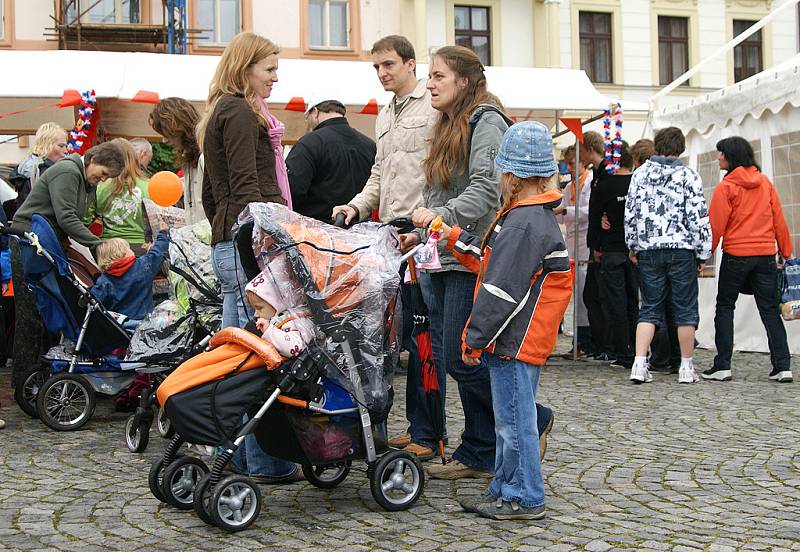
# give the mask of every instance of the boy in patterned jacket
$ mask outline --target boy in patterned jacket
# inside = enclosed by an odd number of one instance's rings
[[[629,378],[634,383],[650,383],[652,379],[647,362],[647,353],[657,327],[664,318],[664,308],[670,289],[681,352],[681,365],[679,371],[679,383],[693,383],[700,380],[693,366],[694,338],[699,319],[697,274],[711,254],[711,230],[700,177],[696,171],[683,165],[678,158],[685,150],[685,139],[679,128],[670,127],[657,131],[655,137],[655,155],[634,172],[626,199],[625,216],[625,238],[633,262],[638,264],[640,275],[641,306],[636,334],[635,358]]]

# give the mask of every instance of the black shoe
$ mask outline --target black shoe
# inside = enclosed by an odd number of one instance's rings
[[[793,380],[793,376],[791,370],[787,369],[780,369],[774,368],[769,376],[769,380],[776,381],[779,383],[791,383]]]
[[[701,377],[705,380],[728,381],[732,380],[732,376],[730,368],[726,369],[716,367],[712,366],[712,367],[706,370],[701,373]]]
[[[593,358],[598,361],[603,362],[608,362],[610,363],[615,361],[616,359],[611,355],[605,352],[595,354]]]
[[[671,374],[678,374],[679,372],[680,365],[674,365],[664,364],[652,365],[651,363],[650,370],[651,372],[655,372]]]

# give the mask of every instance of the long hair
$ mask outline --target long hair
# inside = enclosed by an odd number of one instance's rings
[[[256,115],[260,123],[267,127],[268,123],[262,114],[259,104],[261,100],[257,98],[249,83],[248,72],[250,67],[269,56],[280,52],[280,48],[267,38],[248,32],[243,32],[234,37],[225,49],[219,61],[213,78],[210,84],[207,109],[200,121],[197,128],[197,141],[202,151],[206,129],[220,99],[225,96],[239,94],[244,96]]]
[[[46,158],[56,145],[60,142],[66,142],[67,136],[67,131],[55,122],[46,122],[39,126],[36,132],[31,149],[32,154],[42,158]]]
[[[422,162],[428,186],[433,186],[436,182],[445,190],[450,189],[452,173],[468,165],[470,132],[469,117],[480,104],[493,104],[502,110],[503,106],[497,97],[488,92],[484,69],[478,57],[473,51],[461,46],[449,46],[438,49],[432,56],[431,65],[436,58],[445,62],[449,69],[455,73],[458,78],[467,78],[467,84],[456,99],[452,117],[443,111],[433,129],[431,145],[428,157]]]
[[[149,117],[150,126],[158,133],[174,143],[176,151],[176,161],[179,167],[186,164],[196,168],[200,154],[200,150],[195,132],[201,115],[192,103],[182,98],[170,97],[162,100],[155,107]]]
[[[484,249],[493,231],[495,226],[505,211],[509,209],[517,200],[519,196],[525,189],[530,188],[537,194],[542,194],[548,191],[558,189],[558,182],[555,177],[557,173],[551,175],[546,177],[535,177],[521,178],[511,173],[503,173],[500,178],[500,183],[503,196],[503,203],[494,220],[489,226],[487,231],[482,241],[481,249]]]
[[[124,161],[122,171],[112,180],[113,186],[112,190],[105,203],[103,209],[107,208],[114,198],[120,195],[125,191],[131,194],[136,185],[136,181],[145,177],[144,172],[139,164],[135,150],[128,140],[121,138],[116,138],[110,141],[116,144],[122,152]]]
[[[754,151],[749,142],[742,137],[738,136],[726,138],[719,141],[716,145],[716,149],[725,156],[725,158],[729,165],[727,170],[727,174],[731,174],[735,169],[741,166],[746,167],[754,166],[760,171],[761,170],[755,159]]]

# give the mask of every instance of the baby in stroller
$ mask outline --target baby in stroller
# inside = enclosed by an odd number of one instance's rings
[[[152,283],[159,270],[169,247],[169,238],[167,225],[162,222],[161,229],[150,251],[142,257],[136,258],[128,242],[120,238],[114,238],[103,241],[96,249],[97,260],[102,273],[90,292],[109,310],[122,315],[121,323],[126,330],[134,331],[145,316],[153,310]]]

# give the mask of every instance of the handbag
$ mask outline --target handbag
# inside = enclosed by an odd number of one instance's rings
[[[785,321],[800,319],[800,259],[787,259],[779,277],[780,285],[780,307],[781,315]]]

